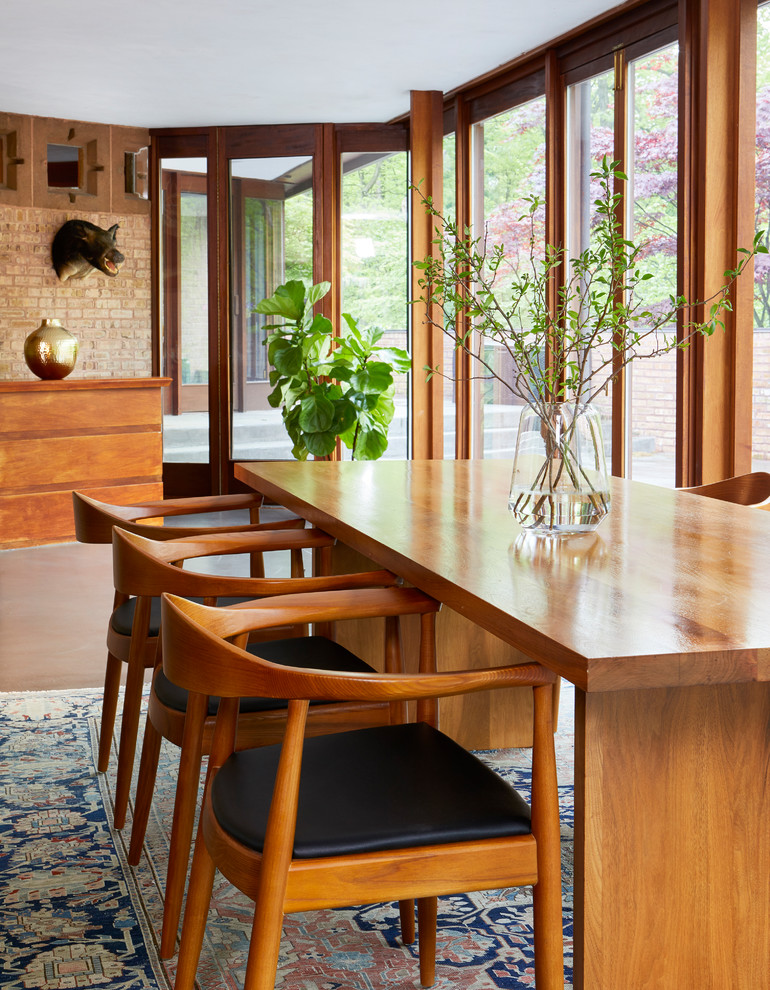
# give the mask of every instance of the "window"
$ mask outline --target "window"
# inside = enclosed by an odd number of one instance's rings
[[[164,395],[163,459],[167,462],[206,463],[209,458],[208,386],[209,374],[208,336],[208,251],[206,171],[206,159],[180,159],[166,158],[161,161],[162,189],[162,306],[161,339],[162,373],[173,380]]]
[[[408,349],[408,180],[406,152],[376,153],[347,152],[342,154],[341,271],[341,312],[350,314],[361,327],[382,329],[386,332],[380,341],[382,345]],[[408,376],[396,376],[395,413],[388,432],[388,445],[383,458],[406,458],[408,454]],[[343,444],[342,455],[347,460],[352,454]]]
[[[650,311],[667,309],[677,287],[677,236],[678,46],[674,44],[623,64],[571,85],[568,90],[568,185],[567,248],[573,258],[589,245],[592,231],[592,204],[596,196],[590,176],[605,156],[618,162],[627,176],[624,193],[624,235],[640,247],[639,265],[653,277],[643,284],[644,296],[637,293],[637,300]],[[666,346],[676,332],[674,323],[658,333],[652,346],[640,351],[641,356],[625,368],[622,384],[594,401],[602,416],[607,454],[612,457],[613,473],[652,483],[673,486],[675,482],[676,429],[676,351],[647,358],[642,355]],[[622,364],[622,358],[607,344],[591,357],[593,362]],[[613,444],[620,444],[613,457]]]
[[[313,279],[313,223],[312,158],[275,157],[231,160],[231,350],[232,424],[231,455],[233,459],[291,459],[291,442],[283,426],[280,410],[272,408],[267,401],[270,391],[265,324],[272,320],[255,312],[256,305],[288,280],[301,280],[310,285]]]
[[[529,224],[520,218],[528,211],[528,198],[536,197],[542,202],[536,218],[538,226],[535,253],[541,257],[544,252],[545,137],[545,97],[539,97],[474,125],[473,132],[473,237],[486,239],[489,245],[503,245],[508,268],[500,267],[496,283],[504,299],[510,271],[529,264]],[[510,376],[510,356],[501,345],[485,343],[484,359],[494,370],[492,375],[480,377],[478,365],[470,365],[474,377],[472,410],[473,456],[488,458],[513,458],[522,400],[511,393],[504,383]]]
[[[645,270],[654,276],[645,286],[650,288],[642,303],[653,312],[667,308],[669,297],[677,292],[677,237],[678,45],[673,45],[630,63],[627,82],[629,98],[629,183],[627,231],[636,244],[645,244],[640,257]],[[637,480],[674,487],[675,481],[676,423],[676,350],[649,360],[633,361],[627,372],[627,413],[626,432],[630,462],[629,476]],[[676,327],[673,323],[664,329],[662,336],[675,336]]]

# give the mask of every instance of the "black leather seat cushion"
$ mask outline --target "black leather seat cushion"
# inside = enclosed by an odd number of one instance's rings
[[[530,808],[518,792],[472,754],[425,723],[370,728],[305,739],[294,854],[296,858],[310,858],[523,834],[531,832]],[[270,746],[232,754],[215,777],[212,788],[213,809],[219,822],[235,839],[260,852],[262,848],[280,747]]]
[[[128,636],[132,635],[132,627],[137,598],[130,598],[129,600],[116,608],[113,612],[111,619],[111,626],[116,633]],[[149,636],[158,637],[160,628],[161,607],[160,598],[152,598],[151,605]],[[223,606],[253,600],[245,597],[223,597],[218,600],[218,605]],[[203,598],[191,598],[190,600],[203,604]]]
[[[249,644],[248,651],[270,661],[289,666],[342,671],[352,673],[373,672],[373,668],[344,647],[323,636],[306,636]],[[187,691],[172,683],[161,670],[155,677],[154,690],[159,700],[169,707],[178,711],[187,711]],[[275,710],[287,707],[287,701],[280,699],[254,697],[240,699],[240,712],[253,712]],[[220,698],[212,696],[209,700],[209,714],[215,716]]]

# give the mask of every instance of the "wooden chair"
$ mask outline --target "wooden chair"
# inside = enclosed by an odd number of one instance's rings
[[[770,474],[763,472],[754,472],[705,485],[680,489],[684,491],[742,505],[770,509]]]
[[[191,990],[194,984],[216,868],[256,903],[244,990],[273,990],[284,913],[417,898],[421,984],[429,987],[435,980],[436,896],[520,885],[534,885],[536,987],[540,990],[564,990],[559,817],[552,715],[554,673],[536,664],[436,674],[434,642],[435,602],[417,590],[401,588],[280,597],[237,609],[212,609],[172,596],[162,596],[162,650],[165,675],[189,691],[188,719],[201,721],[210,693],[221,697],[186,903],[175,990]],[[397,635],[392,620],[410,611],[421,613],[420,672],[409,674],[355,674],[282,667],[242,649],[249,631],[298,619],[321,621],[389,615],[388,635]],[[531,810],[512,786],[436,729],[437,697],[524,685],[533,686],[535,718]],[[394,702],[417,699],[417,721],[306,739],[309,704],[316,699],[349,698]],[[284,740],[280,746],[235,752],[237,698],[253,693],[290,699]]]
[[[113,527],[117,525],[128,531],[159,540],[207,534],[267,530],[304,527],[304,521],[293,516],[269,523],[260,523],[259,518],[264,497],[255,493],[241,495],[211,496],[153,501],[124,506],[101,502],[81,492],[73,491],[73,509],[77,541],[89,544],[111,544]],[[113,604],[112,618],[108,627],[108,646],[97,765],[99,772],[105,772],[108,766],[123,666],[129,662],[128,650],[135,602],[116,591]],[[193,515],[229,513],[248,510],[250,522],[223,526],[211,525],[162,525],[164,521]],[[251,560],[251,573],[253,577],[264,576],[264,566],[261,555],[255,554]],[[143,661],[145,668],[153,668],[155,657],[155,642],[149,641]],[[299,567],[301,551],[297,551],[293,565]],[[153,627],[151,640],[157,638],[157,620]],[[159,602],[154,609],[156,619],[159,615]]]
[[[136,600],[128,649],[129,665],[126,693],[131,700],[124,710],[120,736],[114,814],[116,829],[125,823],[138,728],[144,665],[154,624],[160,624],[159,613],[153,621],[152,610],[163,590],[195,598],[211,605],[291,592],[395,585],[397,577],[385,570],[348,574],[304,577],[297,568],[291,578],[243,578],[185,570],[183,563],[207,557],[310,547],[327,557],[334,539],[317,529],[218,534],[161,541],[152,540],[115,528],[113,532],[113,569],[116,590]],[[189,857],[202,755],[209,751],[218,701],[212,700],[202,735],[188,735],[186,718],[187,694],[156,669],[152,682],[139,770],[128,862],[139,863],[154,791],[161,742],[164,737],[182,748],[167,875],[161,957],[171,956],[174,950]],[[317,626],[311,637],[304,621],[257,634],[264,641],[254,645],[274,662],[371,673],[371,667],[333,640],[331,626]],[[238,740],[239,747],[266,745],[280,740],[285,723],[286,703],[253,696],[242,700]],[[314,705],[309,723],[315,734],[390,721],[387,702],[336,702]],[[394,649],[385,660],[394,669],[400,669],[402,659]],[[321,561],[320,570],[328,570],[328,561]]]
[[[112,504],[100,501],[82,492],[75,491],[72,496],[77,540],[84,543],[111,543],[113,526],[117,525],[125,530],[158,539],[173,539],[213,532],[223,533],[246,530],[253,525],[260,525],[260,511],[264,503],[263,496],[255,492],[233,495],[208,496],[168,499],[123,505]],[[228,525],[202,525],[198,522],[193,525],[182,526],[175,522],[171,526],[165,527],[165,520],[175,520],[185,517],[245,511],[249,512],[249,522],[235,521]],[[277,524],[285,527],[292,524],[287,522]]]

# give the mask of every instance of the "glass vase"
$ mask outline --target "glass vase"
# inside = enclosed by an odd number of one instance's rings
[[[518,432],[509,502],[509,508],[515,520],[527,531],[547,537],[593,532],[610,511],[610,491],[600,415],[595,408],[567,402],[553,402],[544,409],[545,415],[529,406],[522,413]]]

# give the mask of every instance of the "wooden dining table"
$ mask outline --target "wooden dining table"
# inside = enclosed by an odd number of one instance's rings
[[[691,494],[612,478],[611,513],[592,535],[553,539],[524,534],[506,510],[511,467],[504,461],[438,461],[264,462],[237,465],[235,476],[431,595],[575,684],[574,986],[580,990],[759,990],[770,983],[770,513]]]

